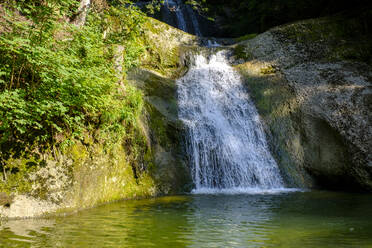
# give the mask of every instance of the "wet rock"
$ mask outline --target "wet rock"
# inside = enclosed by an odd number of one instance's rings
[[[162,194],[178,193],[187,190],[184,185],[189,185],[191,180],[186,156],[184,153],[182,138],[183,126],[178,119],[178,107],[176,95],[176,84],[175,80],[170,79],[151,71],[142,69],[134,69],[128,75],[128,79],[130,83],[143,91],[146,103],[142,120],[144,133],[147,133],[147,139],[152,152],[152,162],[154,166],[153,175],[155,181]]]
[[[8,207],[0,207],[0,218],[14,218],[35,217],[39,217],[46,214],[56,211],[58,206],[52,203],[31,197],[26,196],[22,195],[18,195],[13,199],[13,203]]]
[[[336,53],[335,40],[337,40],[337,30],[325,30],[320,27],[335,27],[334,21],[321,19],[301,22],[275,28],[252,39],[238,44],[238,51],[244,55],[236,54],[237,59],[245,59],[237,67],[243,76],[260,113],[266,124],[267,133],[271,140],[271,148],[281,168],[289,186],[318,187],[337,189],[352,189],[372,191],[371,149],[372,145],[372,130],[370,122],[372,90],[372,71],[371,66],[357,60],[348,60],[342,54]]]

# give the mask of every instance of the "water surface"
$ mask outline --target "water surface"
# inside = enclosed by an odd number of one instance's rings
[[[348,247],[372,247],[372,195],[366,195],[324,192],[292,192],[279,194],[195,195],[165,197],[154,199],[125,201],[87,210],[71,216],[46,219],[33,219],[2,222],[0,229],[0,247],[197,247]]]

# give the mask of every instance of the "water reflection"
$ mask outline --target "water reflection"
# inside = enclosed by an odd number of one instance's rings
[[[55,221],[54,219],[25,219],[21,220],[9,221],[4,221],[0,222],[0,247],[17,247],[19,246],[12,246],[19,243],[31,244],[34,243],[36,238],[41,235],[45,236],[49,235],[48,229],[49,230],[54,227]]]
[[[372,241],[372,201],[369,195],[346,194],[323,192],[298,192],[272,195],[201,195],[166,197],[155,199],[120,202],[81,212],[75,215],[61,218],[43,219],[16,220],[1,223],[0,232],[0,247],[185,247],[336,247],[371,247]]]
[[[273,217],[273,209],[277,203],[274,196],[251,195],[250,197],[231,195],[205,195],[195,197],[191,205],[193,209],[188,217],[188,222],[193,228],[193,232],[188,234],[188,238],[193,241],[191,247],[200,247],[200,244],[204,244],[203,247],[248,247],[248,245],[255,248],[255,244],[263,244],[268,238],[267,236],[271,229],[275,229],[275,225],[268,225]],[[206,244],[206,236],[208,241]],[[237,197],[240,200],[236,201]]]

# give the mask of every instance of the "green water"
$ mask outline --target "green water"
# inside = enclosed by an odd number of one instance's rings
[[[1,223],[0,232],[0,247],[198,247],[349,247],[372,247],[372,195],[366,195],[323,192],[296,192],[296,193],[253,195],[197,195],[166,197],[152,199],[120,202],[81,212],[72,216],[44,219],[13,220]]]

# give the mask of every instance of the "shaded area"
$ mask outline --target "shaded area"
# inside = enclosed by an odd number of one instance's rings
[[[215,24],[216,32],[215,36],[230,37],[235,37],[244,35],[248,33],[260,33],[265,31],[272,27],[299,20],[328,16],[336,14],[340,14],[346,17],[351,16],[358,17],[364,24],[366,28],[365,32],[371,32],[372,23],[371,22],[371,2],[368,0],[358,0],[354,1],[340,0],[342,1],[334,0],[267,0],[207,0],[206,5],[209,9],[208,15],[215,18]]]
[[[162,192],[166,194],[186,191],[190,190],[191,179],[186,156],[184,152],[182,140],[183,127],[182,123],[178,120],[178,105],[176,95],[176,87],[175,80],[161,76],[153,72],[141,69],[136,69],[129,72],[127,79],[129,83],[135,86],[144,93],[145,104],[144,113],[141,120],[143,133],[145,133],[147,142],[151,152],[144,156],[153,157],[153,159],[148,165],[157,186]]]

